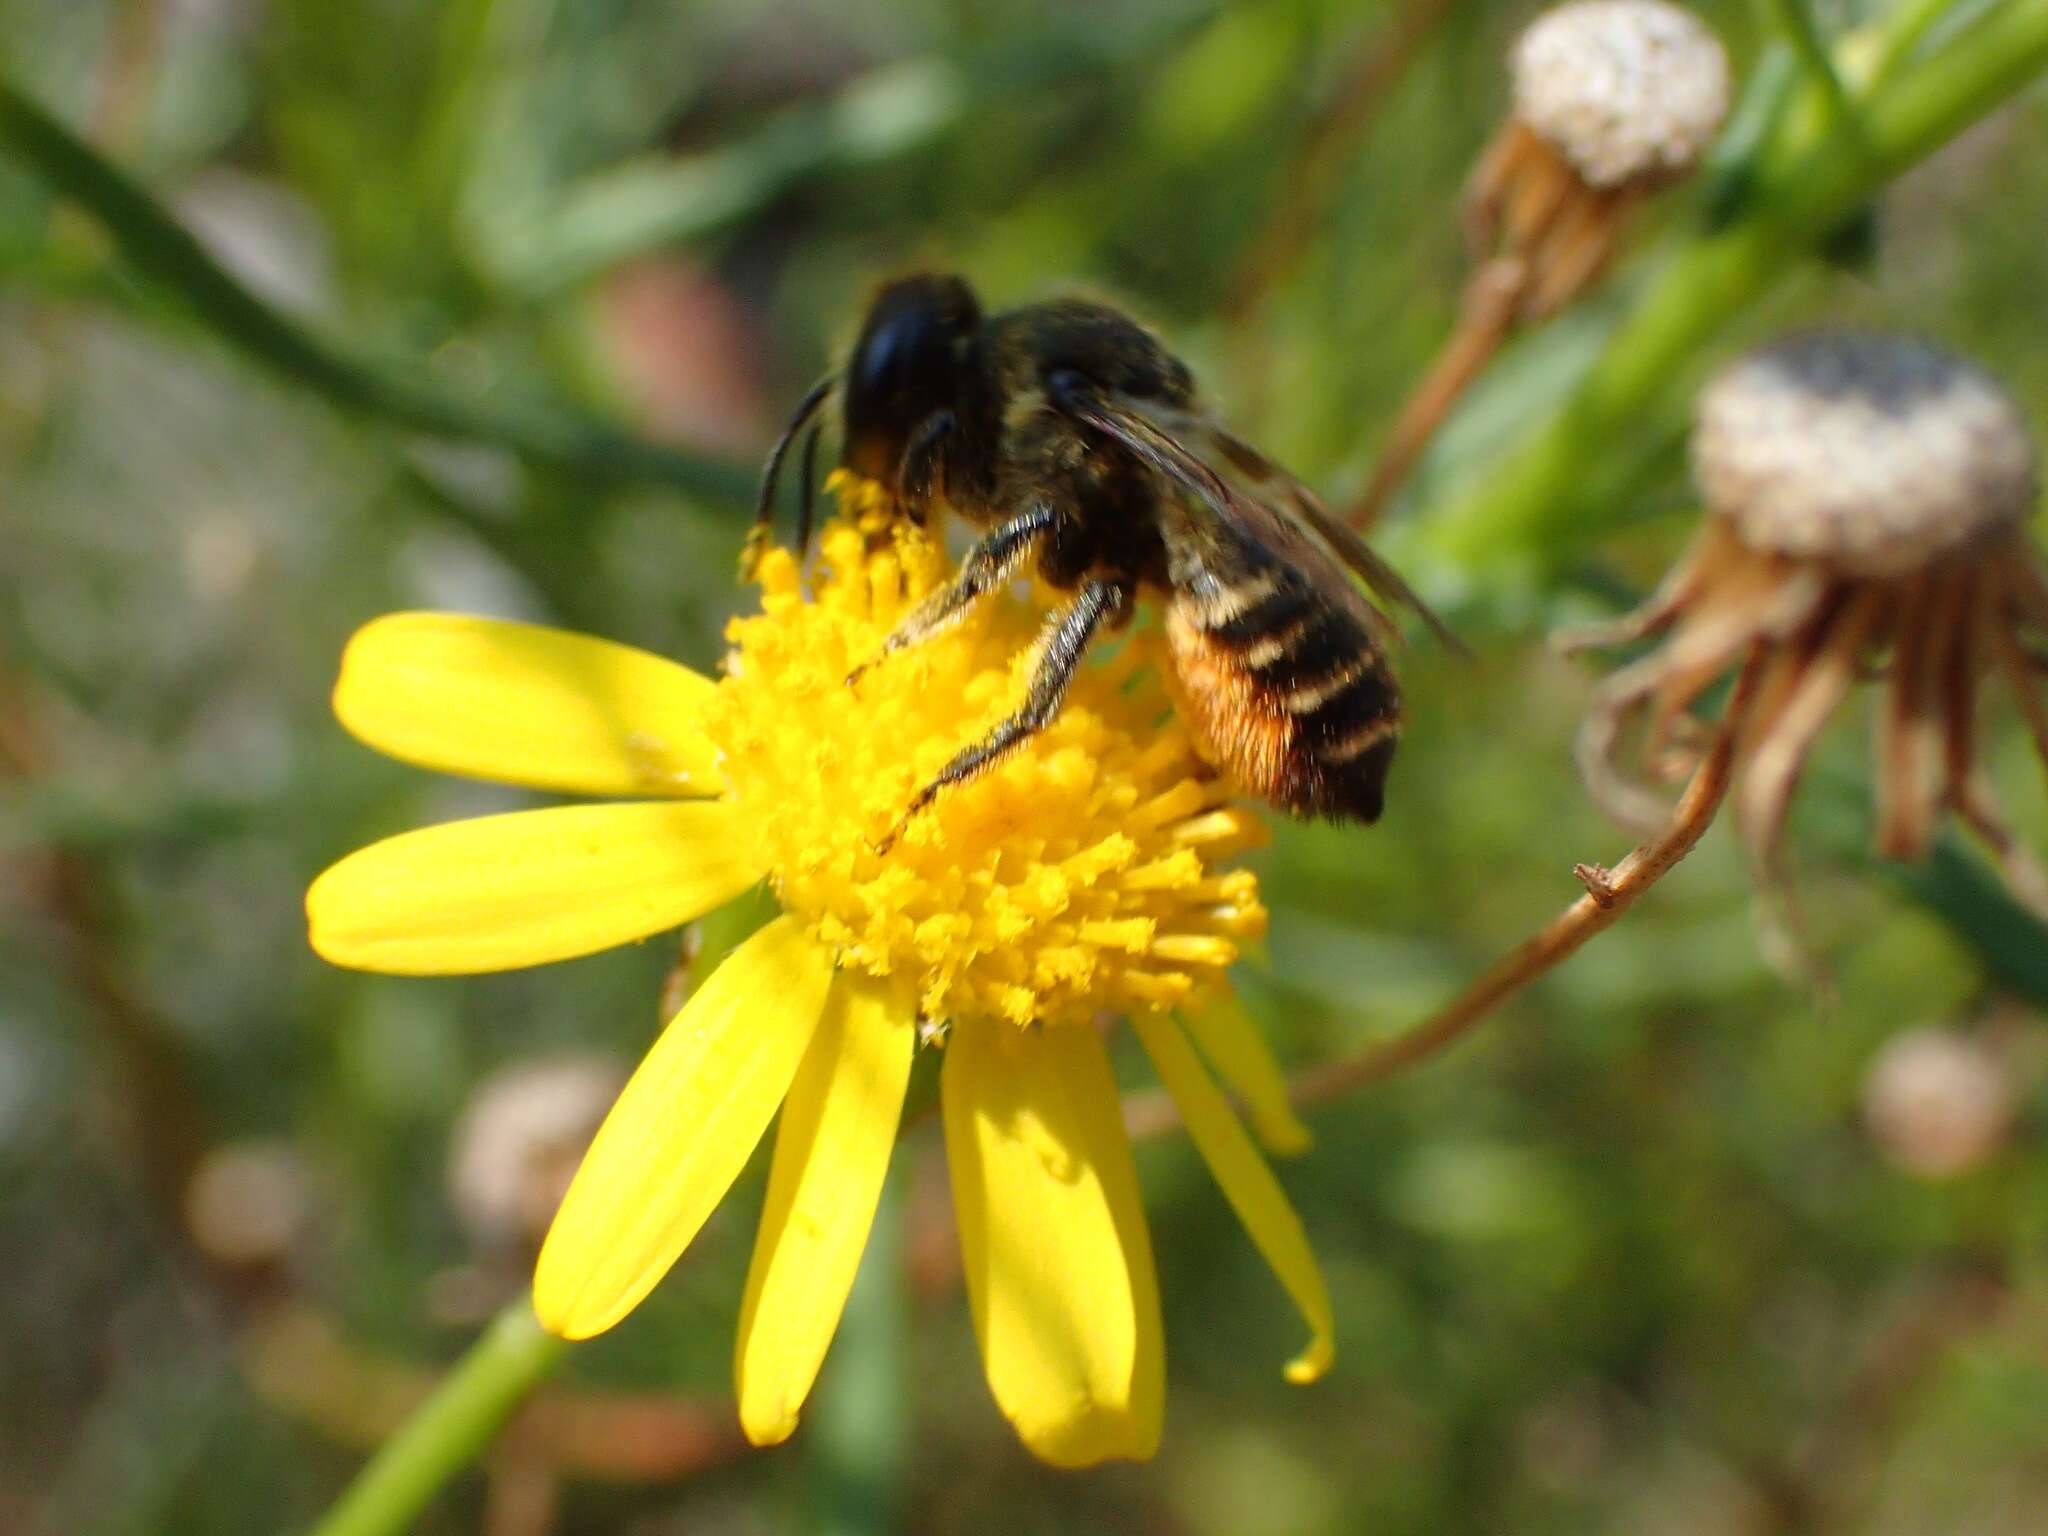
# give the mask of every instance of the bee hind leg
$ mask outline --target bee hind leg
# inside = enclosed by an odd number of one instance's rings
[[[1108,578],[1087,581],[1074,600],[1051,618],[1044,633],[1024,704],[977,743],[961,751],[913,799],[896,825],[876,849],[886,853],[913,819],[929,807],[946,789],[975,777],[1011,753],[1053,720],[1060,708],[1090,644],[1105,624],[1116,622],[1129,612],[1135,595],[1129,584]]]
[[[1058,517],[1051,506],[1039,503],[993,530],[970,548],[953,582],[921,602],[884,641],[878,653],[847,676],[847,685],[852,687],[869,668],[888,656],[926,640],[959,620],[976,600],[1008,582]]]

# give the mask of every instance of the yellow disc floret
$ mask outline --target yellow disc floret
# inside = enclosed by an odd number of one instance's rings
[[[1098,1013],[1176,1006],[1204,991],[1266,923],[1253,873],[1212,862],[1263,840],[1265,828],[1203,761],[1159,684],[1152,636],[1137,632],[1077,678],[1057,718],[1030,742],[973,780],[947,791],[881,852],[914,796],[952,757],[1018,707],[1043,623],[1044,610],[1005,594],[982,602],[957,627],[877,662],[881,643],[905,612],[950,575],[942,550],[918,530],[879,515],[866,485],[842,488],[843,515],[825,528],[814,594],[789,550],[770,549],[758,564],[762,611],[730,625],[731,655],[706,725],[723,750],[723,772],[780,900],[845,966],[900,980],[931,1022],[993,1017],[1017,1024],[1086,1022]]]

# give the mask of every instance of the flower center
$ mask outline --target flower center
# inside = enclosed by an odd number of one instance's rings
[[[1174,1006],[1210,986],[1266,923],[1253,873],[1213,862],[1264,840],[1264,821],[1241,807],[1197,750],[1159,685],[1153,636],[1135,633],[1107,660],[1083,667],[1054,722],[975,779],[947,790],[879,853],[919,788],[1020,704],[1045,611],[1008,593],[987,598],[953,629],[879,661],[881,644],[907,610],[951,575],[938,545],[878,507],[876,487],[841,482],[842,516],[825,528],[814,593],[807,595],[796,557],[771,548],[758,565],[763,611],[731,622],[727,668],[707,724],[721,747],[730,796],[743,808],[780,901],[848,966],[903,980],[930,1021],[996,1017],[1018,1024],[1085,1022],[1097,1013]]]

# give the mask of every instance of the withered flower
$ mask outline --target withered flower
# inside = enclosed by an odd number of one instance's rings
[[[1643,198],[1693,172],[1727,112],[1730,74],[1720,41],[1689,12],[1664,0],[1579,0],[1543,15],[1519,37],[1511,57],[1514,108],[1476,165],[1465,188],[1465,232],[1474,269],[1463,296],[1460,320],[1404,407],[1349,521],[1359,528],[1372,527],[1464,390],[1516,329],[1545,320],[1591,289],[1612,262],[1632,213]]]
[[[1693,733],[1692,705],[1755,646],[1766,653],[1753,709],[1741,728],[1737,817],[1758,870],[1770,874],[1790,800],[1813,742],[1854,685],[1869,676],[1885,690],[1877,722],[1878,852],[1902,860],[1924,855],[1941,811],[1951,808],[1997,855],[2017,896],[2048,909],[2048,881],[2012,840],[1977,761],[1978,685],[1995,674],[2010,688],[2048,765],[2048,707],[2042,700],[2039,642],[2048,632],[2048,575],[2023,526],[2040,495],[2035,449],[2014,401],[1984,372],[1926,343],[1892,336],[1817,331],[1758,350],[1721,374],[1701,395],[1691,451],[1708,518],[1691,548],[1647,604],[1624,620],[1565,638],[1567,650],[1665,635],[1660,648],[1615,673],[1599,691],[1581,737],[1580,760],[1591,793],[1621,821],[1655,825],[1665,814],[1660,798],[1617,773],[1612,760],[1622,726],[1639,711],[1647,712],[1646,759],[1655,766]]]
[[[1512,55],[1514,110],[1476,167],[1467,189],[1468,234],[1476,260],[1500,255],[1518,263],[1516,313],[1525,322],[1553,315],[1597,279],[1613,256],[1628,214],[1644,196],[1692,173],[1728,110],[1729,75],[1725,54],[1717,38],[1690,12],[1661,0],[1582,0],[1544,14],[1521,35]]]

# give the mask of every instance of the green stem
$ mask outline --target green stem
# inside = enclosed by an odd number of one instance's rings
[[[2048,927],[2018,903],[1979,859],[1964,853],[1955,839],[1940,843],[1920,864],[1887,866],[1899,884],[1917,901],[1941,919],[1960,941],[1976,951],[1991,976],[2039,1007],[2048,1007]]]
[[[667,485],[685,494],[722,502],[745,502],[753,476],[743,469],[697,458],[543,406],[508,401],[488,402],[444,390],[429,380],[424,364],[388,365],[357,355],[305,328],[245,288],[150,194],[10,83],[0,79],[0,144],[104,225],[129,267],[177,294],[214,333],[255,361],[326,396],[336,404],[426,433],[496,443],[542,464],[598,481],[636,480]]]
[[[1805,0],[1761,0],[1765,15],[1786,38],[1801,66],[1820,94],[1835,127],[1853,140],[1860,137],[1856,130],[1857,113]]]
[[[1975,952],[1989,978],[2039,1007],[2048,1007],[2048,924],[2019,900],[1980,848],[1954,828],[1937,840],[1924,858],[1910,862],[1874,856],[1874,816],[1867,780],[1841,766],[1820,769],[1807,793],[1813,806],[1808,825],[1813,840],[1843,866],[1883,872],[1897,888],[1949,928],[1959,942]]]
[[[1890,78],[1938,21],[1955,9],[1957,0],[1899,0],[1879,22],[1879,33],[1870,79],[1880,83]]]
[[[2048,65],[2048,0],[2012,0],[1932,56],[1914,64],[1868,96],[1858,109],[1867,155],[1849,157],[1832,145],[1824,121],[1761,173],[1751,198],[1735,222],[1695,238],[1662,271],[1579,385],[1550,418],[1437,517],[1421,538],[1430,552],[1468,568],[1559,562],[1628,516],[1616,475],[1599,473],[1617,454],[1663,432],[1656,409],[1695,353],[1746,307],[1799,265],[1797,260],[1888,179],[1925,156],[2020,89]]]
[[[454,1476],[473,1462],[522,1403],[555,1369],[568,1345],[543,1331],[524,1296],[503,1311],[407,1422],[384,1444],[309,1536],[392,1536],[410,1529],[434,1495]]]
[[[807,1416],[807,1456],[812,1483],[813,1536],[880,1536],[902,1528],[910,1430],[906,1404],[910,1399],[902,1257],[903,1198],[900,1172],[889,1181],[834,1345],[831,1366],[820,1381]]]

